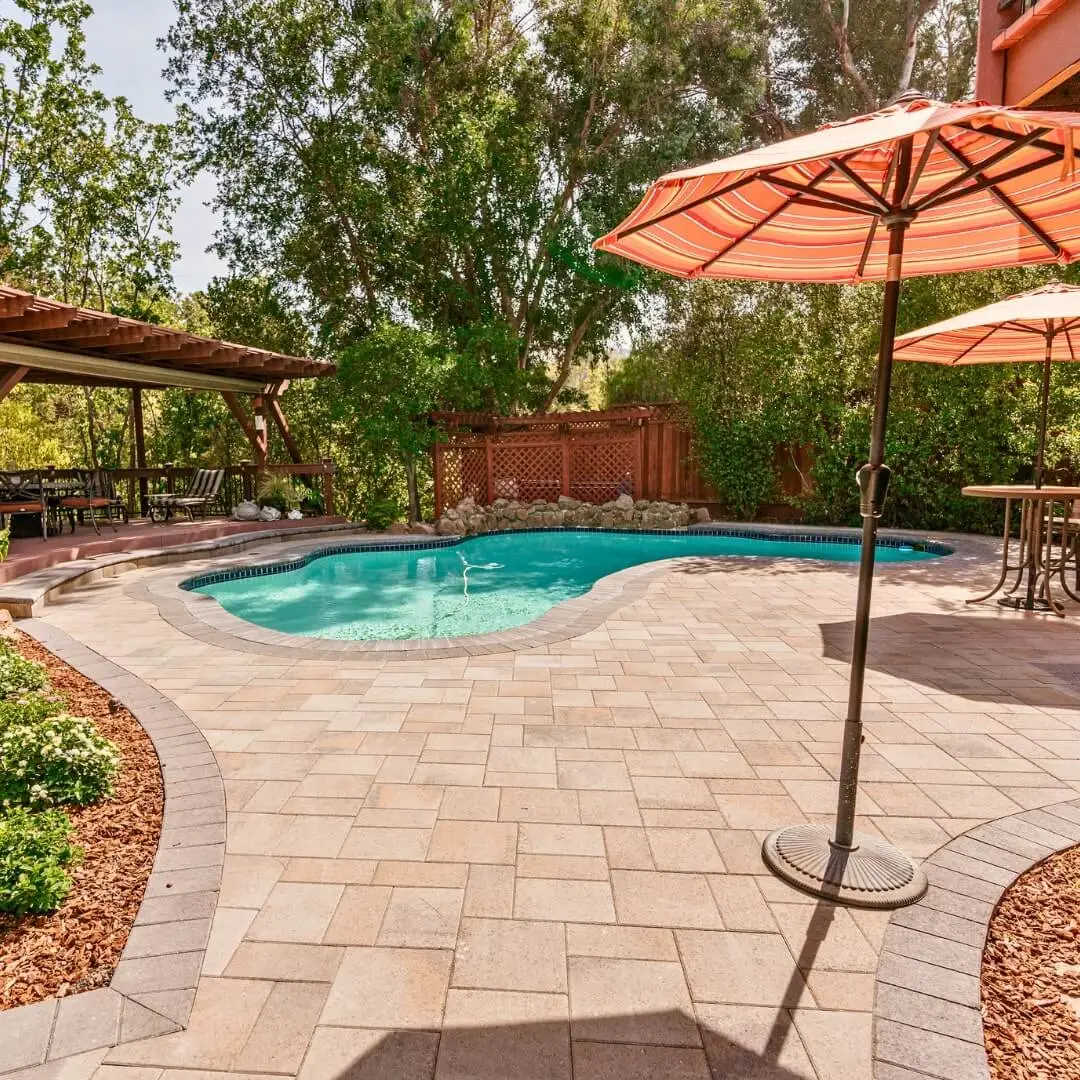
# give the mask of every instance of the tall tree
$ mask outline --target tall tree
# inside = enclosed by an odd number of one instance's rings
[[[530,369],[550,374],[545,386],[527,378],[519,383],[519,404],[551,405],[575,365],[601,356],[613,328],[634,316],[633,275],[590,251],[590,239],[625,213],[656,173],[732,147],[741,135],[740,119],[755,96],[763,47],[760,0],[537,0],[531,6],[500,0],[179,0],[179,16],[168,37],[170,75],[178,96],[191,110],[206,164],[217,174],[224,222],[218,245],[236,270],[247,276],[282,275],[293,283],[328,342],[349,343],[389,318],[444,335],[452,349],[484,339],[493,382]]]

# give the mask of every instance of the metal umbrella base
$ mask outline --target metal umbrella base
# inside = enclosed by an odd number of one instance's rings
[[[827,899],[853,906],[875,909],[895,909],[915,903],[927,892],[928,882],[922,871],[901,851],[878,838],[856,833],[850,848],[841,848],[833,842],[830,828],[821,825],[801,824],[776,830],[765,839],[762,850],[764,861],[777,876],[803,891]]]

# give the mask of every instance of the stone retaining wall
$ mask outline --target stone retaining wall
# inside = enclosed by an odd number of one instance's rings
[[[691,510],[688,505],[646,500],[635,500],[629,495],[622,495],[613,501],[598,506],[561,495],[556,503],[539,500],[531,502],[498,499],[489,507],[480,506],[471,498],[463,500],[456,508],[448,509],[435,525],[439,535],[474,535],[497,531],[559,527],[587,527],[660,530],[684,528],[692,522],[707,522],[710,516],[705,508]]]

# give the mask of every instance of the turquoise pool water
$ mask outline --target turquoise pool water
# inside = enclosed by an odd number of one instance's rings
[[[391,549],[346,552],[324,549],[304,565],[281,572],[228,571],[189,580],[183,587],[212,596],[230,613],[265,628],[311,637],[361,640],[448,637],[485,633],[521,625],[536,618],[561,601],[586,593],[598,579],[632,565],[675,557],[698,556],[780,557],[850,562],[858,559],[859,545],[854,542],[816,542],[703,533],[651,534],[584,531],[511,532],[472,538],[452,545],[409,550]],[[891,542],[893,546],[878,545],[877,559],[882,562],[921,561],[948,552],[939,545],[916,546]]]

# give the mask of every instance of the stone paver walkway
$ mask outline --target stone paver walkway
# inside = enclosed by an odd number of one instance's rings
[[[210,741],[225,779],[228,815],[222,888],[188,1030],[85,1055],[34,1080],[201,1080],[205,1075],[398,1080],[870,1080],[874,974],[889,915],[820,905],[768,875],[759,858],[760,839],[774,826],[832,819],[856,570],[837,564],[694,560],[658,568],[644,595],[609,615],[598,628],[561,644],[503,654],[418,661],[312,660],[242,653],[187,637],[131,592],[161,571],[140,571],[73,592],[43,617],[157,688],[189,715]],[[921,858],[982,821],[1073,798],[1080,789],[1080,631],[1073,622],[965,606],[962,599],[993,573],[991,548],[977,545],[943,561],[883,567],[876,590],[859,823]]]

